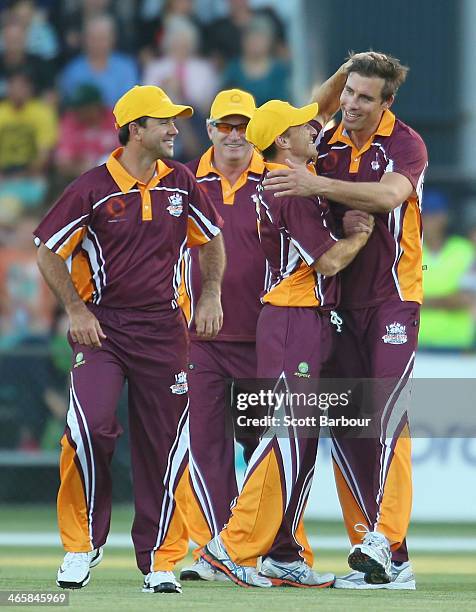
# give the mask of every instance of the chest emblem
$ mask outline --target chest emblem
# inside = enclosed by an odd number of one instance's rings
[[[378,161],[379,160],[375,160],[371,162],[371,166],[372,170],[376,171],[379,170],[380,166],[380,165]]]
[[[170,205],[166,208],[169,214],[175,217],[179,217],[183,211],[183,197],[179,193],[175,193],[168,197]]]

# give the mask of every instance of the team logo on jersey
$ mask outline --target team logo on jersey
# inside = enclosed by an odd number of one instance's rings
[[[330,314],[331,314],[330,321],[336,328],[336,333],[341,333],[342,331],[343,320],[338,314],[336,311],[332,310]]]
[[[76,368],[84,364],[85,362],[84,356],[82,352],[80,352],[76,354],[74,368]]]
[[[182,371],[175,375],[175,384],[171,385],[170,388],[173,394],[179,394],[179,395],[187,393],[188,391],[187,374],[183,371]]]
[[[295,376],[303,378],[310,378],[309,369],[309,364],[306,362],[300,362],[298,365],[297,370],[294,374]]]
[[[395,322],[386,326],[386,334],[382,338],[384,343],[397,345],[406,343],[408,338],[407,339],[406,327],[399,323]]]
[[[379,170],[380,166],[380,165],[378,161],[379,160],[375,160],[371,162],[371,166],[372,170],[376,171]]]
[[[170,204],[167,208],[168,212],[174,217],[178,217],[182,214],[183,210],[183,203],[182,205],[183,198],[179,193],[175,193],[168,197]]]

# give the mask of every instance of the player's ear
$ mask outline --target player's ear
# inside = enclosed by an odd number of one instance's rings
[[[206,122],[206,127],[208,136],[211,141],[212,141],[212,131],[213,127],[211,124],[211,120],[207,119]]]
[[[392,105],[394,101],[395,97],[395,95],[391,95],[388,99],[384,100],[383,105],[384,109],[389,109]]]
[[[289,149],[290,147],[289,139],[289,135],[287,131],[275,138],[275,145],[280,149]]]

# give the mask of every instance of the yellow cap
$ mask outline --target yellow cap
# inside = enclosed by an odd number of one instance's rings
[[[276,100],[272,100],[267,102],[256,110],[247,126],[246,135],[246,139],[255,146],[258,150],[263,151],[269,147],[279,135],[283,134],[289,127],[306,124],[318,114],[318,103],[313,103],[300,108],[294,107],[287,102]]]
[[[113,112],[118,128],[141,117],[168,118],[178,116],[189,117],[193,115],[193,107],[174,104],[161,88],[154,86],[134,86],[123,95],[116,103],[114,107]]]
[[[251,119],[255,111],[256,107],[254,97],[247,92],[237,89],[232,89],[219,92],[212,104],[210,112],[210,119],[217,120],[230,115],[240,115]]]

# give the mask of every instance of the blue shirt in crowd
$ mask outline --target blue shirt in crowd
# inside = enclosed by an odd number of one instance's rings
[[[99,72],[93,69],[86,56],[82,55],[72,60],[65,68],[60,78],[60,89],[63,100],[67,100],[74,92],[79,85],[85,83],[95,85],[101,91],[104,103],[112,108],[117,100],[128,90],[139,83],[139,76],[136,62],[126,55],[119,53],[111,53],[105,70]]]

